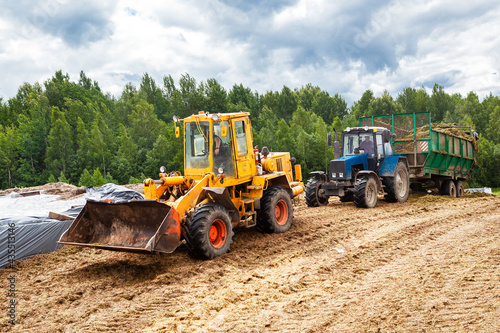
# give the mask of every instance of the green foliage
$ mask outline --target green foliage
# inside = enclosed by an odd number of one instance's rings
[[[47,183],[54,183],[58,181],[53,174],[50,174],[50,175],[47,180]]]
[[[141,182],[143,181],[138,178],[133,176],[129,176],[131,177],[129,178],[127,183],[130,184],[134,184],[143,183]]]
[[[102,175],[99,169],[100,168],[98,168],[94,170],[92,177],[94,186],[98,187],[103,185],[106,184],[106,180],[105,179]]]
[[[42,84],[24,84],[19,87],[16,96],[6,101],[0,98],[0,188],[31,186],[57,180],[54,175],[59,175],[59,180],[87,186],[98,186],[108,182],[120,183],[139,183],[145,178],[156,177],[162,164],[170,171],[183,171],[183,139],[175,137],[172,115],[183,118],[202,110],[212,112],[249,112],[254,136],[254,145],[266,146],[272,151],[289,151],[302,165],[304,177],[311,171],[326,169],[334,151],[327,145],[326,135],[335,128],[340,134],[344,128],[359,126],[359,117],[414,112],[431,112],[433,122],[451,122],[471,127],[481,134],[477,159],[481,169],[471,181],[478,186],[499,186],[500,144],[500,98],[491,94],[482,100],[473,91],[463,98],[460,94],[449,95],[437,82],[431,89],[407,87],[400,92],[395,100],[387,91],[377,97],[372,90],[367,90],[349,109],[343,97],[309,84],[293,90],[285,86],[279,91],[268,91],[263,96],[240,84],[235,84],[228,92],[214,77],[199,83],[187,73],[182,75],[176,83],[170,74],[163,78],[163,86],[159,86],[149,74],[144,73],[139,88],[127,83],[118,99],[103,94],[97,83],[81,72],[77,82],[72,82],[68,74],[58,71]]]
[[[500,144],[494,144],[482,136],[479,141],[479,145],[477,157],[477,162],[480,167],[478,173],[474,174],[472,180],[474,185],[482,186],[486,185],[492,187],[500,187],[500,174],[498,170],[500,163]]]
[[[60,175],[57,180],[58,182],[69,183],[69,181],[66,177],[63,171],[61,171]],[[51,176],[53,176],[52,173]],[[50,180],[50,177],[49,178]]]
[[[94,186],[94,179],[90,173],[89,172],[87,168],[86,167],[83,171],[81,176],[79,180],[79,186],[84,186],[88,187],[90,186]]]

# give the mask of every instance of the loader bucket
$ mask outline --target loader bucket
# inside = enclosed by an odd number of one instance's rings
[[[60,237],[59,244],[84,246],[110,250],[145,253],[158,252],[171,253],[179,246],[181,234],[179,216],[176,210],[168,205],[151,200],[136,200],[118,203],[113,203],[101,201],[88,200],[85,206],[66,232]]]

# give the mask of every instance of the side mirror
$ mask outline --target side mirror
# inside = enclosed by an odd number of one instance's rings
[[[223,137],[227,137],[227,126],[222,126],[221,129],[221,136]]]

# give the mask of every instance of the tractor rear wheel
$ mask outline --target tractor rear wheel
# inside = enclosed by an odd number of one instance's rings
[[[376,206],[378,198],[378,191],[376,182],[373,177],[368,177],[366,178],[361,178],[356,181],[354,197],[354,202],[357,207],[368,208],[372,208]]]
[[[274,186],[265,191],[261,201],[261,207],[258,214],[257,223],[257,229],[262,232],[269,233],[280,233],[288,231],[292,225],[293,215],[293,207],[291,197],[283,188]]]
[[[409,174],[408,170],[406,166],[403,162],[398,162],[395,169],[394,177],[385,177],[383,182],[386,188],[387,193],[384,197],[387,202],[404,202],[408,199],[410,187]]]
[[[455,184],[453,180],[446,180],[443,184],[442,192],[445,196],[446,195],[453,197],[456,197],[457,195],[457,190]]]
[[[188,252],[193,258],[206,260],[214,258],[228,252],[232,241],[233,232],[232,225],[229,214],[223,206],[213,203],[207,203],[195,208],[186,226],[186,232],[185,239]]]
[[[320,177],[316,176],[308,180],[306,187],[305,194],[306,202],[307,206],[311,207],[315,207],[327,205],[329,197],[324,195],[324,190],[319,187],[324,183],[324,179]]]
[[[464,187],[462,182],[457,180],[458,181],[455,181],[456,192],[456,196],[458,197],[462,197],[463,196],[465,191],[464,192]]]

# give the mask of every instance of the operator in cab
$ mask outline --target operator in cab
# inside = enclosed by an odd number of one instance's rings
[[[374,147],[373,143],[370,139],[370,136],[366,135],[368,136],[365,136],[365,140],[362,142],[361,143],[359,147],[360,150],[364,150],[365,153],[369,155],[374,153]]]

